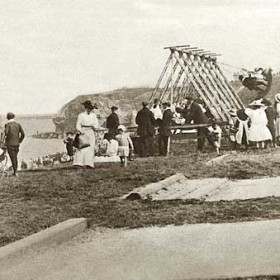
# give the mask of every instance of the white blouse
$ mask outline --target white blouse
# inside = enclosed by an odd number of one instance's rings
[[[81,131],[85,128],[92,126],[95,128],[98,128],[99,126],[98,118],[97,118],[96,114],[92,112],[89,115],[87,112],[83,112],[79,114],[78,117],[76,125],[76,129],[79,131]]]

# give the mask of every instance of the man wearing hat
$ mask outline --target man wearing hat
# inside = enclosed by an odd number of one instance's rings
[[[154,141],[153,137],[155,133],[155,129],[156,121],[153,114],[148,108],[148,102],[142,102],[142,104],[143,108],[137,113],[136,118],[136,124],[138,125],[137,132],[140,137],[139,142],[140,153],[141,157],[149,156],[153,156],[154,152],[154,146],[153,141]]]
[[[207,118],[202,109],[201,106],[194,101],[194,97],[191,96],[186,98],[187,99],[187,103],[184,109],[179,110],[184,116],[186,120],[186,124],[189,124],[192,120],[194,124],[208,124],[209,122],[208,118]],[[203,127],[201,128],[197,128],[197,147],[199,151],[202,151],[205,143],[205,139],[208,135],[208,129]]]
[[[24,132],[21,125],[14,120],[15,114],[10,112],[7,114],[7,118],[8,122],[5,125],[5,140],[6,140],[5,144],[7,148],[9,156],[11,160],[13,171],[13,175],[17,177],[18,161],[17,157],[19,150],[19,146],[20,144],[23,140],[25,136]]]
[[[111,109],[111,114],[107,117],[107,121],[106,123],[109,133],[112,133],[114,137],[117,133],[117,131],[119,124],[119,118],[116,112],[118,109],[118,107],[114,106],[112,106]]]
[[[169,147],[168,149],[171,133],[171,125],[173,117],[173,114],[170,107],[171,106],[170,102],[167,101],[162,103],[164,111],[162,120],[160,120],[159,125],[159,152],[161,156],[166,156],[168,153]]]

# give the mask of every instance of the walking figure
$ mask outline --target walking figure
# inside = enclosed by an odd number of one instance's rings
[[[11,160],[13,170],[13,174],[14,176],[18,176],[17,172],[18,168],[18,158],[17,158],[19,150],[20,143],[22,142],[25,136],[25,134],[23,130],[21,125],[14,120],[15,116],[15,114],[10,112],[7,114],[7,118],[8,122],[5,125],[5,144],[7,148],[9,156]]]

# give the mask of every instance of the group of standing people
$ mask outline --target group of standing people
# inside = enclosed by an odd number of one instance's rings
[[[93,110],[97,106],[92,104],[91,100],[87,100],[81,104],[83,104],[85,111],[79,114],[77,120],[76,126],[77,134],[77,141],[84,142],[84,147],[78,147],[74,157],[73,165],[79,167],[94,168],[95,148],[96,141],[95,137],[95,133],[99,127],[99,122],[97,116]],[[107,140],[109,144],[110,144],[112,139],[115,139],[118,143],[118,147],[117,154],[120,158],[121,163],[122,167],[127,165],[127,159],[129,155],[129,151],[133,149],[133,144],[130,137],[128,133],[126,133],[126,128],[122,125],[119,124],[119,119],[116,113],[118,109],[116,106],[112,106],[111,109],[112,113],[107,119],[107,126],[109,131],[109,135],[112,135]],[[114,149],[114,145],[110,145],[110,148]]]
[[[256,100],[249,104],[248,108],[239,110],[232,110],[230,113],[232,117],[231,124],[233,128],[232,133],[233,136],[232,141],[236,144],[243,145],[247,150],[249,143],[255,143],[257,148],[266,148],[270,143],[273,147],[277,147],[277,142],[280,137],[280,93],[275,95],[275,102],[274,106],[270,100],[266,99],[262,99]]]

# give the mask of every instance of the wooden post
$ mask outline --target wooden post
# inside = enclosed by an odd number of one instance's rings
[[[224,75],[219,66],[215,63],[216,66],[220,74],[223,78],[225,82],[231,91],[233,95],[234,95],[241,107],[241,108],[245,108],[243,103],[239,97],[236,93],[233,88],[230,84],[227,79]]]
[[[170,89],[171,96],[170,100],[171,104],[173,104],[174,94],[174,90],[173,86],[174,80],[173,82],[174,76],[174,67],[173,69],[174,61],[174,55],[172,50],[171,66],[172,64],[171,71],[171,91]]]
[[[167,69],[171,59],[171,53],[164,67],[159,79],[153,92],[149,100],[150,103],[155,96],[159,88],[165,73],[166,73]]]
[[[190,55],[189,59],[190,63],[192,63],[193,68],[196,69],[197,72],[202,81],[206,84],[205,85],[208,89],[208,91],[212,96],[214,103],[212,104],[218,112],[221,117],[221,118],[223,121],[227,121],[228,119],[228,117],[226,117],[223,111],[226,111],[227,111],[227,107],[225,105],[222,101],[222,99],[217,96],[217,94],[214,88],[207,78],[208,78],[206,71],[203,68],[203,63],[200,63],[199,61],[199,57],[196,56],[196,57],[195,61]],[[222,111],[219,110],[222,109],[224,110]]]
[[[230,116],[228,112],[232,107],[231,105],[224,95],[224,93],[218,88],[217,83],[216,83],[206,67],[207,61],[206,61],[202,58],[198,58],[198,64],[200,64],[202,70],[205,74],[213,90],[214,95],[216,95],[217,93],[216,99],[218,99],[221,103],[224,111],[223,112],[225,115],[227,120],[231,119],[230,118]]]
[[[224,96],[228,101],[230,105],[231,108],[236,108],[237,105],[233,99],[229,94],[226,88],[225,88],[215,72],[211,63],[208,58],[208,62],[205,64],[207,68],[216,84],[219,88],[222,93],[223,91]]]
[[[215,110],[217,114],[214,117],[217,119],[224,119],[224,115],[220,113],[219,108],[216,103],[214,98],[213,98],[211,93],[207,88],[204,83],[203,78],[201,80],[201,75],[199,71],[197,75],[197,73],[198,69],[194,67],[190,63],[191,60],[185,58],[186,54],[182,52],[181,56],[183,60],[189,69],[193,76],[192,83],[200,95],[203,100],[206,104],[208,108],[214,107]]]
[[[238,101],[232,91],[226,83],[222,76],[221,76],[220,72],[217,67],[217,64],[213,62],[211,62],[211,65],[213,70],[216,75],[216,76],[219,80],[225,89],[229,96],[233,101],[235,105],[235,108],[243,108],[243,103]],[[241,105],[242,103],[242,107]]]
[[[174,56],[177,60],[180,65],[184,70],[186,74],[189,78],[191,82],[194,86],[196,90],[200,95],[208,107],[210,108],[212,103],[214,104],[213,100],[211,97],[211,96],[205,87],[203,83],[202,83],[192,67],[191,68],[188,62],[184,57],[182,51],[181,54],[177,51],[174,52],[175,55]],[[218,119],[220,118],[220,117],[216,108],[215,108],[217,112],[217,114],[216,115],[214,111],[215,116],[214,117]],[[192,74],[193,75],[189,75],[188,71],[189,70]],[[185,63],[184,63],[180,60],[182,59]],[[210,104],[209,100],[210,98],[211,102]],[[186,65],[188,68],[188,70],[187,71]]]
[[[168,89],[170,83],[172,78],[172,71],[171,74],[169,76],[164,88],[160,94],[160,95],[159,99],[162,100],[164,95]],[[175,65],[171,68],[174,68],[173,72],[174,71],[176,70],[178,65],[179,65],[177,61],[176,61]]]

